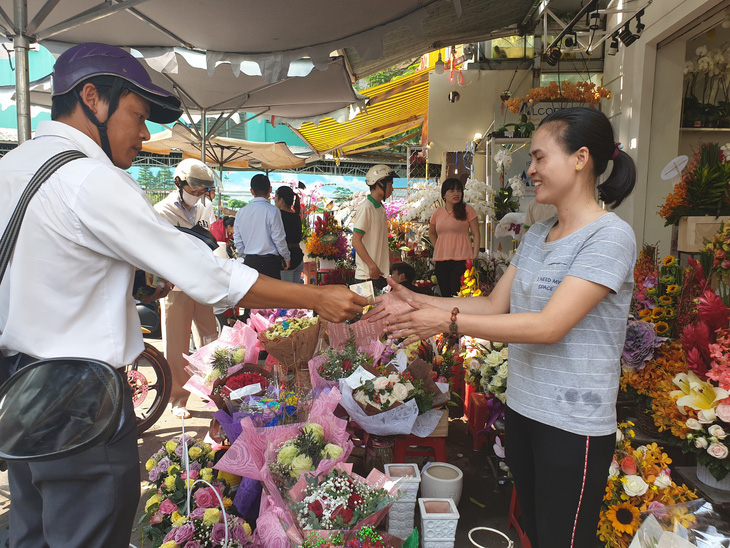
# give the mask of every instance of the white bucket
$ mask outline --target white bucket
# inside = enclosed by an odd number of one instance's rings
[[[421,496],[424,498],[451,498],[457,506],[461,497],[463,482],[463,472],[457,467],[448,463],[435,462],[425,466],[421,474]]]

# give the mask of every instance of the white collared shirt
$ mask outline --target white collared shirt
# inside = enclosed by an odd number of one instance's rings
[[[270,203],[268,199],[261,197],[254,197],[252,201],[244,207],[240,209],[236,215],[234,225],[234,241],[240,258],[249,255],[279,255],[287,261],[292,257],[287,245],[285,232],[280,210]]]
[[[135,267],[169,280],[194,299],[205,304],[227,307],[235,305],[257,280],[258,273],[242,264],[214,257],[210,250],[174,228],[155,212],[149,199],[129,174],[113,165],[98,145],[85,134],[64,123],[45,121],[39,124],[35,138],[6,154],[0,162],[0,227],[5,227],[23,190],[37,169],[50,157],[64,150],[77,149],[89,157],[66,164],[50,177],[31,201],[25,216],[13,257],[0,285],[0,350],[5,356],[21,352],[40,358],[63,357],[84,357],[98,359],[119,367],[132,362],[144,348],[140,324],[131,292]]]

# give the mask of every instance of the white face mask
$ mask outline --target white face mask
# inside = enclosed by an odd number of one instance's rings
[[[187,192],[183,189],[182,192],[183,201],[188,205],[191,207],[195,206],[198,202],[200,200],[201,196],[195,196]]]

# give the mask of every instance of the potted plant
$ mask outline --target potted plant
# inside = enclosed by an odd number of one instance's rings
[[[530,138],[536,126],[528,120],[527,114],[522,113],[519,122],[506,124],[498,128],[492,135],[495,137],[504,137],[509,136],[508,133],[512,133],[511,137],[520,138]],[[511,132],[507,129],[511,127],[515,129]]]

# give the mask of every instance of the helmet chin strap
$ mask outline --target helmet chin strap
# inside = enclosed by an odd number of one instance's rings
[[[105,153],[113,163],[113,157],[107,131],[107,126],[108,122],[118,106],[122,88],[123,88],[123,82],[120,78],[116,78],[111,87],[107,118],[105,122],[100,122],[94,113],[83,100],[81,96],[80,91],[76,91],[79,102],[88,119],[96,126],[99,132],[101,147]]]

